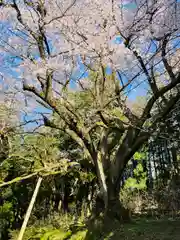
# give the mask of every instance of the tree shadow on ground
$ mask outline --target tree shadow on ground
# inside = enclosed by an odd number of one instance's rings
[[[138,218],[140,219],[135,219],[131,222],[126,224],[122,224],[116,221],[106,222],[103,227],[101,222],[100,224],[100,220],[94,220],[94,225],[93,223],[90,227],[90,224],[85,238],[85,240],[117,240],[121,239],[126,240],[145,240],[143,239],[150,240],[179,240],[180,232],[180,219],[176,219],[176,220],[165,218],[161,219],[145,218]]]

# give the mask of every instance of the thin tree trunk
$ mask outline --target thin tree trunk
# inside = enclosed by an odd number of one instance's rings
[[[27,210],[22,226],[17,240],[22,240],[23,238],[24,233],[26,229],[27,224],[31,214],[36,198],[42,181],[42,179],[43,178],[39,177],[37,182],[36,187],[34,191],[33,195],[31,199],[31,201]]]

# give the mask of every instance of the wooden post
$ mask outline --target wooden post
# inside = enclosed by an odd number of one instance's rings
[[[27,224],[33,208],[37,195],[39,191],[40,186],[42,181],[42,177],[39,177],[37,182],[36,187],[34,191],[33,195],[31,199],[31,201],[27,210],[22,226],[17,240],[22,240],[23,238],[24,233],[26,229]]]

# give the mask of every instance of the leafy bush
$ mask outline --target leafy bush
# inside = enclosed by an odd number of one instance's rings
[[[4,238],[7,234],[9,228],[10,228],[13,221],[13,213],[12,204],[9,202],[4,203],[1,207],[0,205],[0,238]]]
[[[72,238],[70,237],[75,237],[71,239],[82,239],[84,235],[85,237],[85,232],[80,230],[84,227],[83,220],[81,219],[75,220],[73,216],[69,214],[60,215],[56,214],[52,215],[54,216],[49,216],[43,221],[37,221],[32,225],[26,228],[25,234],[24,235],[23,240],[28,240],[32,239],[37,240],[61,240],[70,239]],[[19,233],[19,231],[12,231],[11,234],[11,240],[16,240]],[[73,234],[74,231],[74,236]]]
[[[64,230],[60,229],[53,229],[53,227],[51,226],[43,226],[45,227],[37,226],[32,226],[27,228],[23,238],[23,240],[59,240],[64,240],[71,236],[71,231],[69,231],[65,232]],[[19,231],[13,231],[11,234],[11,240],[16,240],[19,233]]]
[[[87,230],[82,230],[84,231],[78,231],[77,233],[73,234],[69,240],[84,240],[87,232]]]

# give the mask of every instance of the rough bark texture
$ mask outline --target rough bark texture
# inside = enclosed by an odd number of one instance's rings
[[[105,210],[106,216],[107,218],[114,219],[121,221],[122,222],[131,220],[130,219],[130,215],[128,209],[125,209],[121,203],[120,200],[120,184],[117,186],[111,183],[109,183],[108,186],[108,205],[106,211]]]
[[[94,205],[93,211],[93,215],[94,217],[98,217],[101,215],[103,216],[104,220],[108,219],[117,220],[123,222],[131,221],[130,220],[130,215],[129,210],[124,208],[120,201],[120,197],[119,192],[120,192],[120,188],[116,188],[111,184],[109,185],[108,186],[108,203],[106,207],[104,201],[103,196],[98,195],[96,198],[95,207]]]
[[[107,212],[105,216],[105,218],[117,220],[121,222],[129,222],[131,220],[130,215],[130,214],[129,210],[124,208],[119,199],[114,199],[110,201],[109,202]]]

